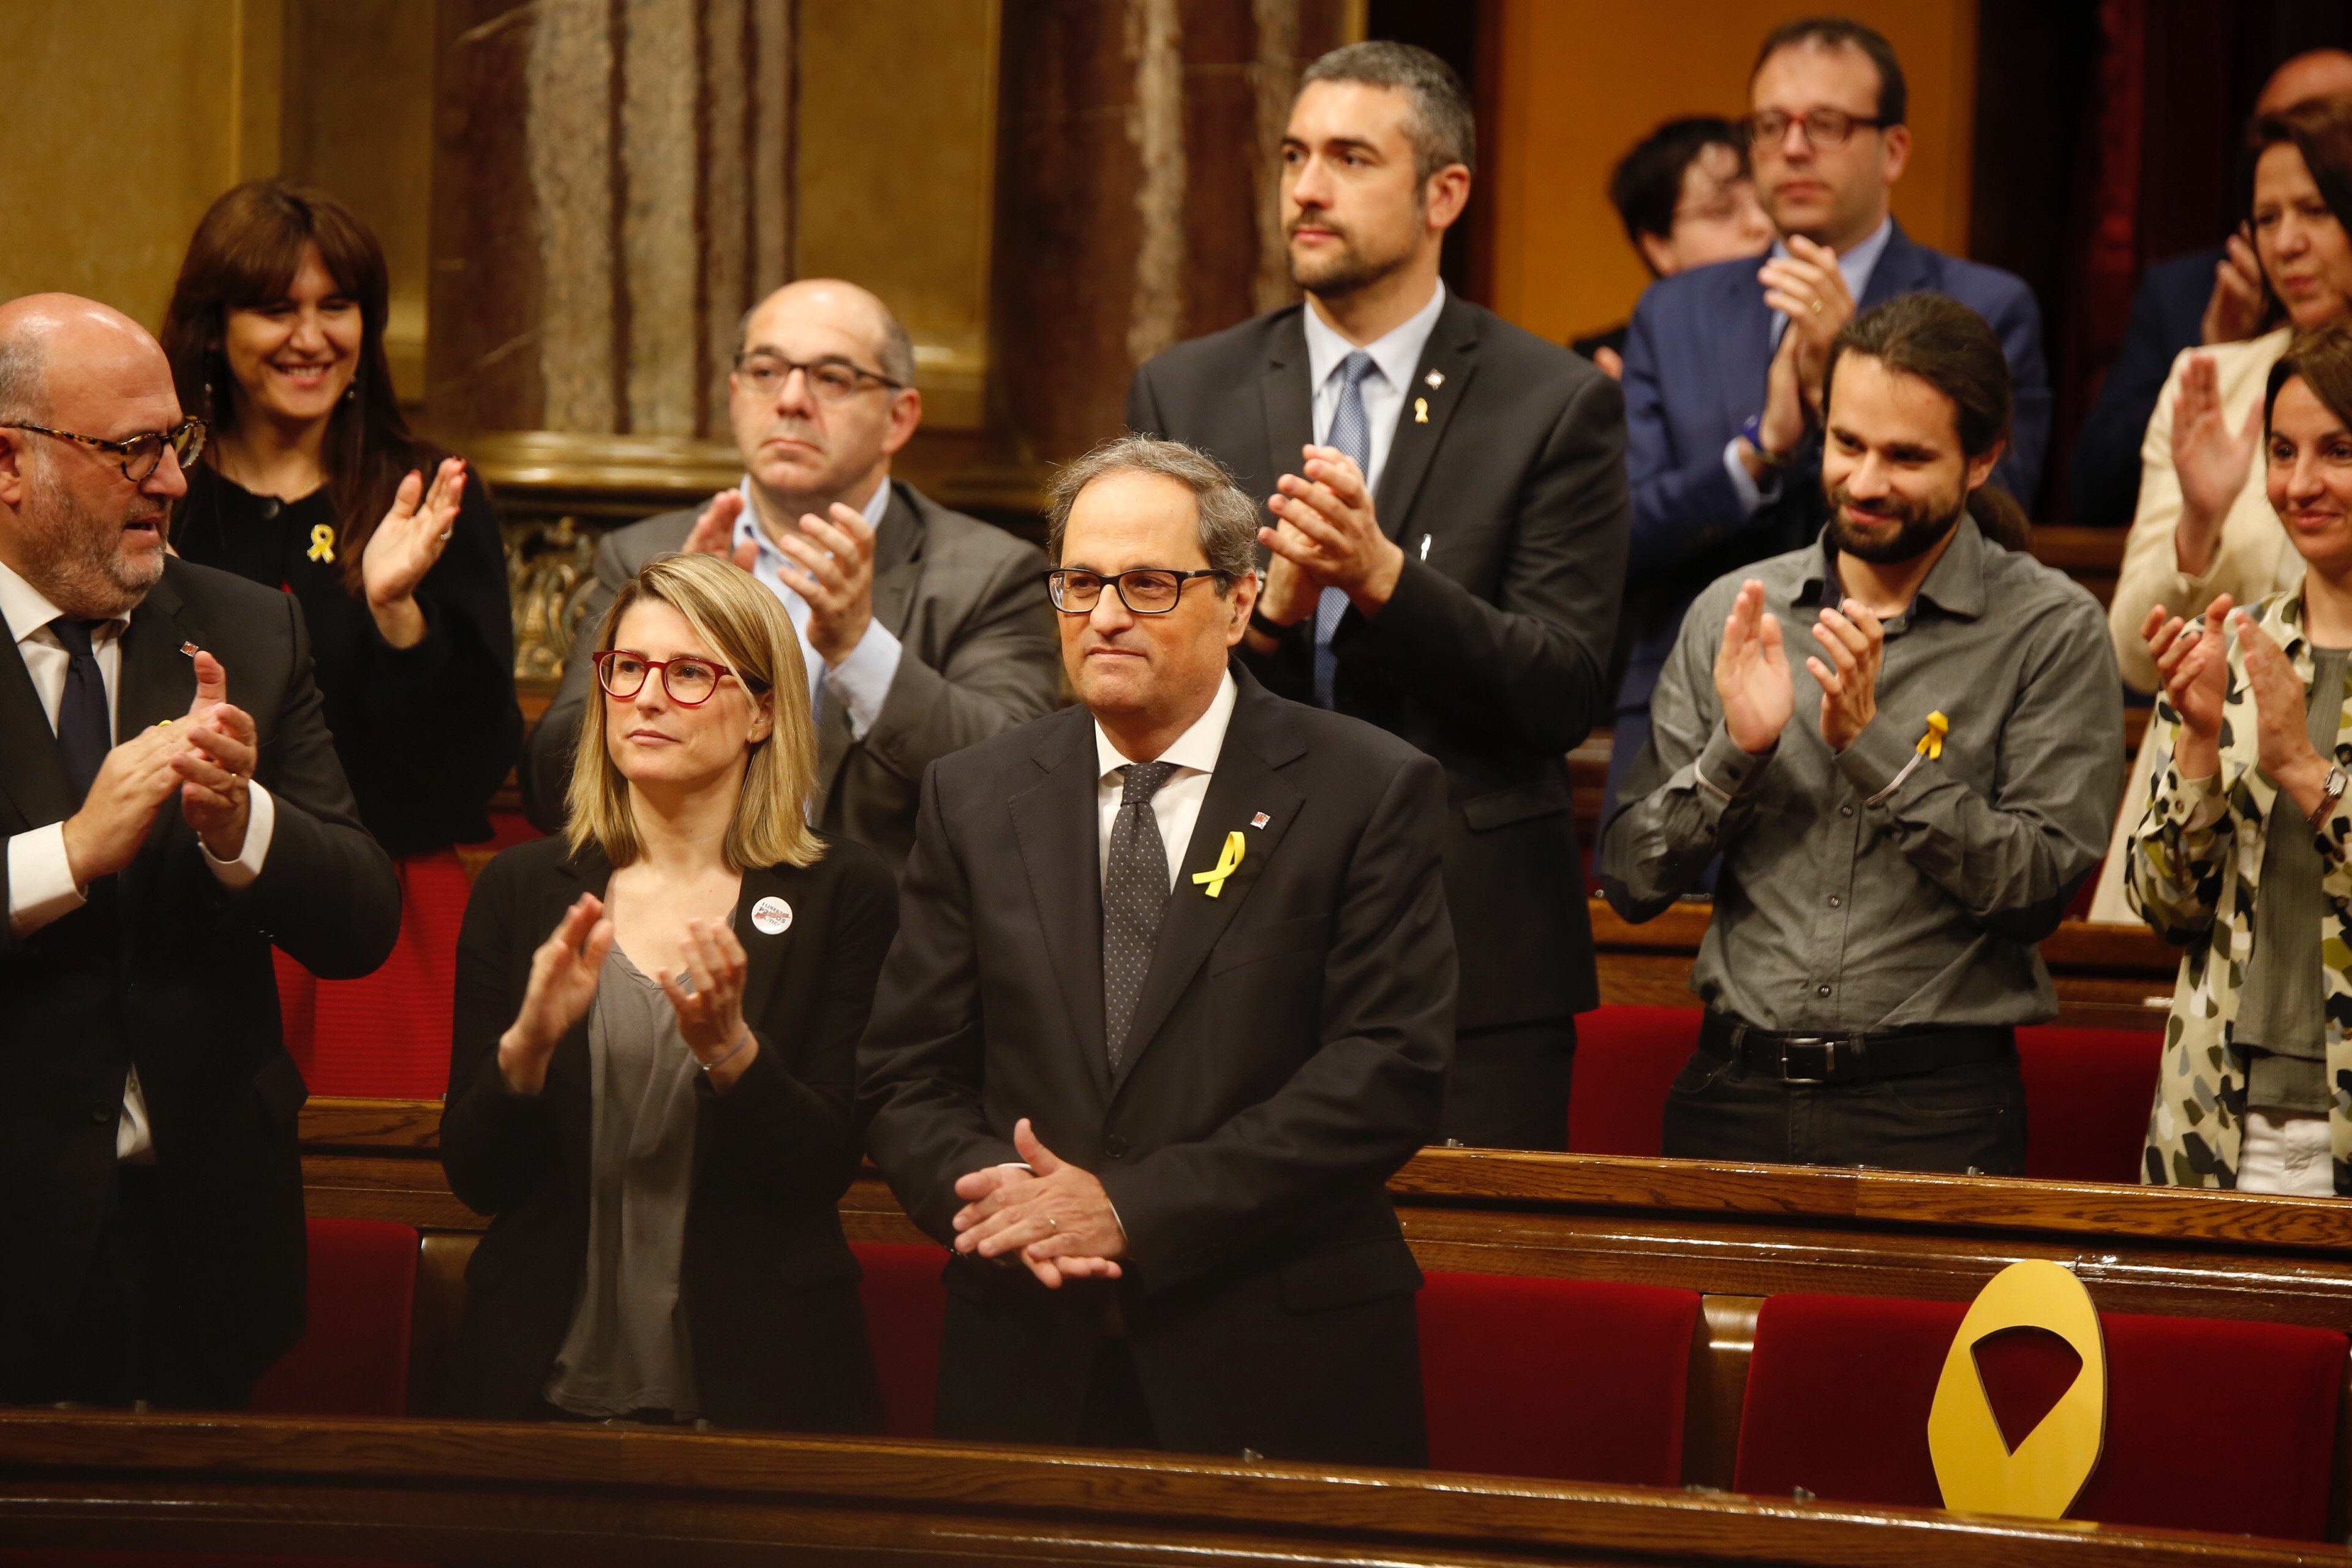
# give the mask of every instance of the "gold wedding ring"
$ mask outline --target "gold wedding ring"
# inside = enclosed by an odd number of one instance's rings
[[[1057,1219],[1049,1215],[1045,1218],[1046,1222],[1057,1235],[1060,1228]]]
[[[1821,313],[1823,308],[1823,303],[1819,298],[1815,298],[1811,303],[1811,313],[1817,316]]]

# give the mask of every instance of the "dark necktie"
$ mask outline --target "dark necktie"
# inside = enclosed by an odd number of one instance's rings
[[[57,737],[76,809],[81,805],[111,746],[111,723],[106,685],[92,647],[92,631],[107,623],[60,616],[49,623],[52,631],[68,652],[69,662],[57,716]]]
[[[1360,389],[1364,381],[1380,371],[1370,354],[1358,349],[1345,357],[1331,374],[1341,387],[1325,442],[1352,458],[1370,484],[1370,429]],[[1317,703],[1328,709],[1333,707],[1336,658],[1330,643],[1349,602],[1345,590],[1327,586],[1318,597],[1314,633],[1314,687]]]
[[[1121,802],[1112,827],[1103,889],[1106,1044],[1112,1071],[1118,1069],[1134,1008],[1150,965],[1156,936],[1170,894],[1170,876],[1167,856],[1150,803],[1155,793],[1176,772],[1176,763],[1129,763],[1118,770],[1125,777]]]

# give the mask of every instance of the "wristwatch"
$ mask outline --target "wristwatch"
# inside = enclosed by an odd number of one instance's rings
[[[1761,438],[1761,412],[1748,419],[1739,431],[1739,437],[1757,452],[1760,461],[1768,468],[1777,469],[1786,467],[1791,460],[1793,454],[1776,454],[1766,447]]]
[[[2352,779],[2340,765],[2331,765],[2318,802],[2307,819],[2310,829],[2315,836],[2321,833],[2323,826],[2346,792],[2347,784],[2352,784]]]
[[[1286,637],[1291,628],[1273,621],[1254,605],[1249,619],[1249,626],[1278,643]]]

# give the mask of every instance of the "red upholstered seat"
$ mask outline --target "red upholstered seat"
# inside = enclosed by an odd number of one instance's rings
[[[406,1414],[410,1336],[419,1244],[417,1232],[409,1226],[379,1221],[313,1218],[307,1222],[309,1253],[308,1320],[303,1338],[256,1384],[250,1408],[260,1413],[359,1416],[394,1416]]]
[[[2137,1183],[2140,1178],[2142,1150],[2160,1066],[2162,1033],[2033,1025],[2017,1030],[2027,1105],[2027,1175],[2039,1179]]]
[[[1670,1087],[1695,1048],[1703,1011],[1696,1007],[1612,1005],[1579,1016],[1569,1116],[1568,1148],[1581,1153],[1656,1156],[1661,1151],[1664,1108]]]
[[[851,1245],[863,1270],[861,1297],[882,1394],[886,1432],[894,1436],[925,1437],[933,1434],[940,1342],[947,1296],[940,1276],[947,1261],[946,1250],[935,1246],[860,1243]]]
[[[2346,1372],[2347,1337],[2340,1331],[2264,1323],[2102,1313],[2110,1395],[2103,1459],[2069,1516],[2115,1524],[2179,1528],[2313,1540],[2325,1538],[2337,1402]],[[1739,1436],[1735,1489],[1780,1496],[1801,1487],[1827,1500],[1940,1507],[1925,1428],[1944,1360],[1967,1304],[1784,1293],[1769,1299],[1760,1310]],[[2020,1440],[2035,1417],[2022,1404],[2046,1409],[2067,1382],[2028,1340],[1998,1368],[1989,1342],[1979,1360],[2005,1431]]]
[[[1422,1363],[1432,1463],[1438,1469],[1622,1484],[1678,1486],[1687,1376],[1701,1300],[1695,1292],[1646,1286],[1460,1273],[1432,1273],[1418,1299]]]

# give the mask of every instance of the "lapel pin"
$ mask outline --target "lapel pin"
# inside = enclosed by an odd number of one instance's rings
[[[1240,831],[1231,831],[1227,835],[1217,864],[1209,870],[1194,874],[1191,879],[1196,884],[1204,884],[1207,896],[1213,899],[1219,897],[1225,880],[1240,864],[1245,852],[1245,841]]]
[[[779,897],[770,896],[760,899],[752,907],[751,917],[753,927],[762,934],[772,936],[782,934],[790,928],[793,918],[793,910],[787,901]]]
[[[179,650],[183,656],[192,658],[201,651],[196,644],[191,640],[183,642]]]
[[[1426,397],[1417,397],[1414,402],[1414,420],[1416,424],[1428,424],[1428,403]]]
[[[1433,390],[1442,386],[1445,379],[1443,373],[1433,368],[1427,374],[1424,379],[1427,385]]]
[[[1268,815],[1263,812],[1258,812],[1252,817],[1251,824],[1252,828],[1263,829],[1268,825],[1270,818]]]
[[[310,544],[306,555],[310,561],[331,563],[335,561],[335,535],[333,528],[330,524],[321,523],[313,526],[310,531]]]

